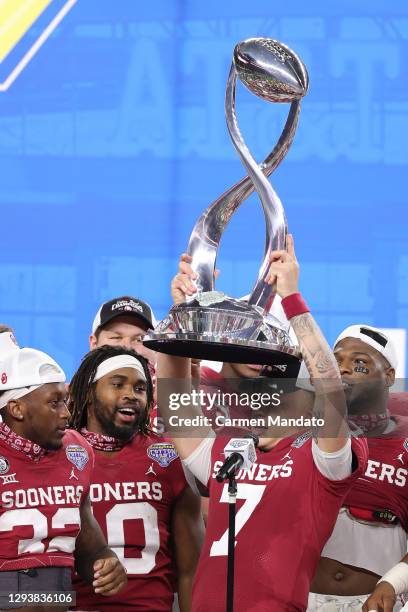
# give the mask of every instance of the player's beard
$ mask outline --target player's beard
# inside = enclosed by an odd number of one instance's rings
[[[45,449],[45,450],[54,451],[61,449],[63,446],[63,440],[61,439],[62,440],[57,440],[52,442],[48,441],[47,442],[42,444],[41,447]]]
[[[349,386],[345,391],[348,412],[350,415],[364,413],[370,413],[370,406],[377,404],[379,395],[384,393],[384,385],[381,381],[375,380],[357,382]]]
[[[119,426],[115,425],[114,420],[116,413],[120,407],[116,407],[112,416],[108,418],[101,402],[94,398],[93,407],[95,417],[101,426],[104,434],[118,439],[124,442],[129,441],[140,430],[142,425],[145,420],[145,410],[141,410],[136,413],[135,420],[127,426]]]

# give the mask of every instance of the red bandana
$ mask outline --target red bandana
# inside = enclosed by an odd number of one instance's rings
[[[97,450],[110,452],[117,451],[121,450],[128,442],[107,435],[88,431],[85,427],[80,430],[81,435],[85,438],[92,447]]]
[[[4,423],[0,423],[0,440],[2,440],[12,448],[23,453],[32,460],[37,461],[41,459],[45,455],[47,451],[33,442],[20,436],[13,431]]]
[[[379,427],[388,423],[390,416],[388,410],[383,413],[379,414],[367,414],[349,415],[349,419],[354,425],[360,429],[365,433],[367,433]]]

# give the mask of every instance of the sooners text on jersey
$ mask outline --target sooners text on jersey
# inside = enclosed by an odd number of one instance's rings
[[[347,506],[366,509],[374,511],[390,511],[399,518],[403,528],[408,534],[408,418],[396,415],[392,418],[396,426],[389,434],[385,434],[380,437],[367,438],[369,453],[368,463],[365,471],[357,481],[346,497],[344,505]]]

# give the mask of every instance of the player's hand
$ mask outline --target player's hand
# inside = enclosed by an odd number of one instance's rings
[[[393,587],[388,582],[384,581],[379,583],[371,595],[364,604],[362,608],[363,612],[375,612],[379,611],[384,612],[392,612],[396,601],[396,595]]]
[[[193,270],[191,266],[192,258],[189,254],[183,253],[180,258],[179,264],[178,268],[179,268],[178,274],[173,279],[171,285],[171,293],[174,304],[179,304],[185,301],[188,296],[192,296],[197,292],[197,288],[193,281],[197,279],[197,275]]]
[[[299,265],[296,258],[293,238],[290,234],[287,237],[287,250],[275,251],[271,253],[271,264],[268,272],[265,278],[265,283],[272,285],[276,285],[276,292],[283,298],[294,293],[298,292]]]
[[[183,253],[180,258],[178,268],[180,269],[173,279],[171,285],[171,294],[173,299],[173,303],[177,305],[185,301],[187,297],[194,295],[197,291],[197,287],[193,281],[197,280],[198,276],[191,267],[192,257],[186,253]],[[219,275],[219,270],[214,270],[214,276],[216,279]]]
[[[117,557],[107,557],[109,558],[100,559],[95,562],[93,567],[94,571],[94,578],[93,585],[95,593],[98,593],[105,596],[110,596],[119,592],[127,583],[127,576],[124,568]]]

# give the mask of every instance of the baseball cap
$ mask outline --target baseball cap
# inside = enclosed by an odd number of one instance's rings
[[[7,353],[11,351],[19,350],[18,344],[12,332],[13,331],[6,331],[0,333],[0,359]]]
[[[32,348],[24,348],[7,353],[0,361],[0,391],[23,388],[23,387],[38,386],[48,383],[59,382],[65,382],[65,374],[61,367],[47,354]]]
[[[119,316],[127,315],[132,316],[141,320],[151,329],[155,326],[155,319],[150,305],[140,299],[128,296],[122,296],[103,303],[99,309],[93,322],[92,329],[93,335],[100,327],[104,327],[110,321]]]
[[[355,338],[360,340],[373,348],[383,355],[392,368],[396,369],[398,364],[397,352],[393,343],[386,335],[383,331],[377,328],[362,324],[347,327],[337,338],[334,344],[334,347],[342,340],[346,338]]]

